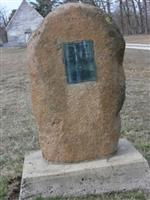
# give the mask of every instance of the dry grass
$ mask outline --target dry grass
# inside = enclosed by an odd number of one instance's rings
[[[22,170],[24,156],[25,152],[39,148],[37,140],[37,131],[33,116],[32,117],[29,80],[26,63],[26,49],[0,49],[1,53],[1,57],[0,70],[1,74],[0,79],[0,125],[1,141],[0,150],[1,154],[0,163],[1,176],[0,181],[0,200],[8,199],[8,196],[12,200],[17,198]],[[138,149],[143,153],[146,158],[150,161],[150,64],[149,53],[148,51],[134,50],[127,50],[126,52],[124,65],[126,74],[127,85],[126,100],[122,113],[122,135],[125,135],[129,140],[133,142]],[[88,197],[87,200],[91,199],[92,200],[121,200],[119,199],[128,200],[145,200],[143,193],[137,192],[131,193],[113,194],[97,197]]]
[[[2,196],[6,193],[3,188],[3,183],[8,186],[9,182],[9,192],[11,196],[15,187],[16,189],[16,181],[21,176],[22,170],[22,166],[25,152],[29,151],[38,147],[37,143],[36,128],[33,117],[32,118],[29,90],[29,78],[27,72],[26,60],[26,56],[25,49],[0,49],[1,53],[0,56],[0,70],[1,74],[0,79],[0,128],[1,138],[0,153],[1,151],[0,166],[1,177],[0,184],[0,195]],[[1,197],[2,200],[4,197]]]
[[[126,95],[126,99],[123,110],[122,111],[122,132],[129,140],[133,142],[138,149],[142,152],[149,161],[150,163],[150,64],[149,51],[135,50],[126,50],[124,65],[126,76],[126,88],[127,86]]]
[[[113,193],[105,195],[97,196],[92,196],[77,198],[62,198],[64,199],[60,198],[46,198],[48,199],[39,198],[33,199],[36,200],[145,200],[145,198],[142,192],[138,191],[139,192],[135,192],[119,193]]]
[[[125,36],[125,39],[127,43],[135,43],[146,44],[150,44],[150,35],[134,35],[130,36]]]

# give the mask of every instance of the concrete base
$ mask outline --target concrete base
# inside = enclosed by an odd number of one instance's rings
[[[59,164],[49,163],[42,158],[41,151],[32,152],[27,156],[25,157],[20,196],[20,200],[28,200],[33,199],[36,197],[53,197],[60,196],[58,197],[81,196],[95,194],[93,195],[109,192],[127,190],[134,190],[138,189],[143,190],[150,190],[150,170],[147,162],[139,152],[133,147],[131,143],[124,139],[120,139],[118,150],[115,156],[112,157],[107,160],[99,160],[74,164]]]

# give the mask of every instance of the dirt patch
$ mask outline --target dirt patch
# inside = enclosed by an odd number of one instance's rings
[[[14,200],[19,199],[20,186],[21,182],[21,177],[16,177],[14,178],[9,180],[8,185],[8,194],[7,199],[10,200]]]

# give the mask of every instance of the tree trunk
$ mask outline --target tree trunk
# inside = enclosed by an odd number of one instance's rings
[[[124,26],[123,13],[123,4],[122,0],[119,0],[120,16],[121,26],[122,33],[124,34]]]
[[[136,24],[136,31],[135,29],[136,34],[139,33],[139,26],[140,26],[139,22],[136,8],[134,0],[130,0],[132,1],[132,4],[134,15],[135,20]]]
[[[108,14],[111,16],[111,9],[110,0],[108,0],[106,1]]]
[[[105,4],[103,0],[100,0],[102,7],[102,8],[106,13],[106,8]]]
[[[129,6],[128,2],[129,4],[128,0],[125,0],[125,5],[126,7],[125,12],[127,17],[128,29],[128,33],[129,35],[132,34],[132,28],[130,18],[130,11]]]
[[[150,31],[149,30],[148,18],[147,5],[147,1],[145,0],[143,0],[144,5],[144,9],[145,21],[145,30],[146,34],[149,34]]]
[[[144,22],[143,17],[143,13],[141,4],[140,0],[136,0],[136,1],[138,5],[139,12],[140,16],[140,23],[141,29],[141,33],[145,33]]]

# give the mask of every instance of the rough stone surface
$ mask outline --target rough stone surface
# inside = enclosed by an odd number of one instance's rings
[[[45,197],[54,197],[59,196],[63,197],[78,196],[82,196],[90,194],[99,194],[107,192],[138,189],[145,190],[150,190],[150,170],[147,162],[139,152],[125,139],[120,139],[119,146],[117,154],[109,159],[78,163],[74,164],[55,164],[49,163],[43,159],[42,155],[40,151],[33,152],[26,156],[24,165],[20,197],[20,200],[26,200],[33,199],[40,196]]]
[[[72,3],[61,6],[47,16],[41,27],[36,32],[31,39],[28,46],[29,68],[31,74],[33,111],[39,127],[39,140],[44,158],[49,161],[62,162],[74,162],[97,159],[109,156],[114,153],[117,149],[118,140],[120,135],[120,116],[119,112],[123,104],[125,93],[125,79],[122,64],[125,45],[123,38],[118,29],[104,13],[95,7],[79,3]],[[63,43],[68,42],[81,41],[84,40],[93,40],[94,46],[94,53],[97,75],[97,80],[95,81],[76,84],[67,84],[65,73],[65,66],[63,62]]]

